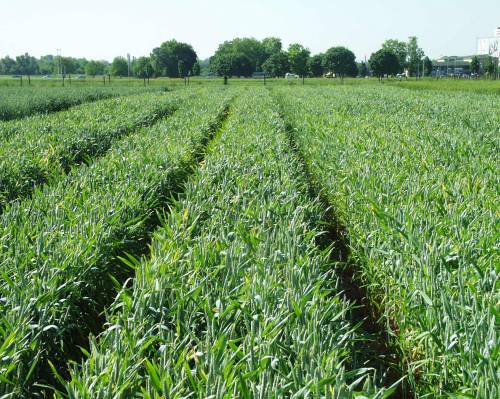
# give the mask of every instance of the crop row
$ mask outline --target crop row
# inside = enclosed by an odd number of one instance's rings
[[[149,125],[177,108],[179,101],[187,96],[186,92],[152,93],[106,100],[83,105],[64,112],[43,116],[39,116],[24,120],[7,133],[0,130],[0,137],[3,141],[0,147],[0,211],[10,202],[30,195],[34,188],[49,181],[53,181],[69,171],[74,165],[86,162],[109,149],[114,141],[140,127]]]
[[[5,121],[22,118],[36,114],[47,113],[64,110],[79,104],[125,95],[141,93],[148,91],[157,91],[161,88],[123,87],[117,87],[113,86],[109,87],[45,88],[1,88],[2,92],[0,98],[0,121]]]
[[[498,366],[500,360],[499,323],[498,215],[500,103],[497,97],[458,93],[404,92],[391,88],[366,88],[306,89],[291,92],[275,89],[284,114],[316,184],[323,189],[337,214],[338,222],[347,232],[354,262],[359,265],[363,282],[367,286],[375,307],[382,313],[384,323],[403,353],[410,384],[417,396],[426,394],[432,397],[448,394],[460,394],[472,397],[491,398],[500,396]]]
[[[350,398],[356,388],[369,388],[370,374],[368,369],[347,370],[356,329],[345,319],[351,307],[339,296],[328,252],[318,249],[315,242],[321,233],[319,229],[323,212],[318,202],[310,198],[302,166],[290,150],[284,126],[267,91],[259,88],[244,92],[236,101],[224,129],[212,144],[200,170],[189,182],[182,198],[176,203],[161,229],[153,237],[151,258],[133,262],[136,274],[133,284],[122,289],[109,313],[107,329],[92,344],[88,358],[82,366],[75,365],[66,393],[72,398],[187,397],[222,398],[321,397]]]
[[[77,346],[87,346],[89,332],[99,332],[102,327],[102,311],[112,300],[124,279],[132,273],[118,258],[131,254],[140,255],[146,248],[149,234],[158,220],[158,212],[165,208],[171,196],[179,191],[197,156],[224,116],[230,96],[224,90],[215,91],[197,90],[194,96],[187,97],[173,116],[149,128],[143,128],[117,142],[105,156],[91,165],[75,169],[58,183],[35,190],[31,199],[14,203],[0,217],[0,272],[2,276],[0,283],[0,394],[29,397],[37,391],[37,385],[51,380],[50,363],[64,376],[64,365],[70,359],[76,359],[82,354]],[[154,100],[169,104],[164,97],[153,96],[146,102],[142,100],[135,106]]]

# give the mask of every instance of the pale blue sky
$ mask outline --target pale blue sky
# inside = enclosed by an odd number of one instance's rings
[[[361,59],[378,49],[386,38],[406,40],[409,35],[417,35],[425,52],[430,56],[471,54],[475,52],[476,38],[480,36],[491,36],[495,28],[500,25],[500,0],[422,0],[418,1],[388,0],[355,1],[319,0],[260,0],[243,2],[223,0],[202,1],[190,0],[179,1],[163,0],[86,0],[79,2],[64,0],[0,0],[0,57],[28,52],[36,56],[55,52],[59,47],[64,55],[111,60],[114,56],[130,54],[137,56],[146,55],[163,41],[173,38],[191,43],[201,59],[212,55],[220,42],[237,37],[250,36],[259,39],[269,36],[281,37],[285,46],[293,42],[300,42],[315,54],[335,45],[346,45]]]

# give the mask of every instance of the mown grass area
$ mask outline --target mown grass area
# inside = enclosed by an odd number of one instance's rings
[[[117,258],[134,255],[139,257],[146,249],[150,234],[159,221],[157,213],[167,209],[172,196],[182,190],[182,183],[190,173],[193,163],[225,116],[230,96],[225,90],[201,90],[194,93],[181,104],[175,114],[151,127],[141,129],[115,143],[108,154],[91,165],[78,168],[56,184],[35,191],[32,199],[17,203],[9,207],[0,218],[0,276],[0,343],[0,394],[9,397],[31,397],[42,390],[41,384],[55,384],[51,366],[61,375],[67,375],[66,365],[69,360],[81,357],[79,346],[87,347],[89,333],[98,334],[102,329],[102,313],[126,279],[134,273]],[[169,102],[167,97],[157,97],[156,101]]]
[[[459,91],[483,93],[500,94],[500,80],[480,79],[425,78],[417,80],[410,78],[401,80],[396,78],[383,79],[381,84],[377,78],[346,78],[342,80],[327,78],[305,78],[305,85],[326,86],[362,85],[382,87],[389,85],[401,88],[420,90],[432,90]],[[31,87],[26,86],[20,87],[19,80],[8,76],[0,76],[0,93],[9,87],[15,87],[20,91],[40,88],[59,87],[63,90],[71,89],[97,87],[101,88],[134,87],[144,87],[144,80],[135,78],[111,78],[111,83],[106,80],[105,86],[102,77],[88,78],[81,80],[74,80],[71,86],[61,87],[62,79],[43,79],[39,77],[33,77]],[[190,77],[188,86],[184,79],[168,78],[156,78],[146,81],[146,87],[164,87],[168,89],[195,86],[217,86],[223,84],[223,79],[219,77]],[[302,86],[302,79],[266,78],[265,86]],[[242,78],[229,78],[228,85],[236,86],[264,86],[264,79]]]
[[[328,88],[274,89],[288,123],[294,128],[294,136],[303,153],[310,172],[333,206],[339,226],[345,230],[351,250],[351,261],[357,265],[361,284],[366,285],[373,306],[394,342],[402,352],[402,366],[407,368],[408,382],[417,397],[461,397],[490,398],[499,396],[500,379],[498,369],[500,349],[499,332],[499,234],[498,201],[499,195],[500,99],[495,96],[463,92],[409,91],[403,92],[395,88],[345,87],[332,89]]]
[[[500,80],[495,80],[483,79],[479,80],[469,79],[450,79],[452,78],[442,79],[427,78],[422,80],[416,80],[412,79],[404,80],[390,80],[386,82],[389,85],[401,88],[417,90],[432,90],[455,91],[460,91],[500,95]]]

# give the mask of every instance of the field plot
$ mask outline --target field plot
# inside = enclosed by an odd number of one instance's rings
[[[0,148],[0,211],[9,203],[19,198],[28,197],[35,187],[58,178],[76,165],[89,162],[93,158],[104,153],[114,141],[140,127],[149,125],[160,118],[174,111],[185,94],[172,92],[174,93],[152,93],[106,100],[79,106],[67,111],[43,116],[37,116],[15,124],[0,125],[0,138],[3,142]]]
[[[184,100],[174,115],[152,127],[142,129],[116,143],[107,155],[91,165],[78,168],[56,184],[35,191],[31,200],[14,203],[1,217],[0,259],[2,280],[0,284],[0,365],[1,375],[0,394],[29,397],[37,391],[35,384],[53,380],[49,366],[49,361],[64,375],[65,362],[82,354],[77,345],[85,346],[90,332],[98,333],[102,327],[100,315],[106,305],[111,302],[124,279],[132,273],[115,257],[130,254],[140,255],[145,249],[151,229],[158,223],[157,213],[167,206],[170,196],[175,195],[206,142],[224,117],[230,96],[223,90],[198,90]],[[154,96],[157,101],[167,102],[166,98]]]
[[[206,397],[221,398],[322,397],[343,398],[352,397],[354,391],[370,386],[370,369],[345,369],[351,358],[355,327],[345,319],[350,307],[339,295],[327,252],[317,249],[315,242],[323,213],[318,202],[309,197],[303,167],[290,150],[283,123],[268,92],[263,89],[254,89],[241,95],[233,106],[226,124],[212,144],[199,172],[190,180],[185,193],[154,237],[151,258],[135,263],[136,277],[132,287],[123,289],[108,314],[108,328],[94,344],[82,369],[76,368],[68,388],[69,397],[76,398],[119,397]]]
[[[286,90],[272,89],[282,105],[282,110],[316,184],[323,189],[348,237],[352,261],[360,267],[361,282],[367,285],[373,306],[401,351],[411,387],[418,397],[439,397],[447,393],[469,395],[476,398],[500,397],[499,344],[499,197],[500,101],[497,96],[429,91],[410,92],[389,88],[329,88]]]
[[[64,110],[73,106],[88,102],[126,95],[136,94],[145,92],[160,91],[161,87],[123,87],[118,86],[104,87],[95,87],[61,88],[28,88],[6,87],[0,88],[0,119],[5,121],[22,118],[36,114],[44,114],[52,112]]]
[[[68,398],[346,398],[359,399],[416,398],[495,398],[500,396],[499,188],[500,98],[494,94],[447,90],[410,90],[367,82],[338,85],[320,79],[309,86],[277,82],[268,86],[197,84],[167,93],[145,93],[78,105],[68,110],[0,124],[0,398],[49,397]]]

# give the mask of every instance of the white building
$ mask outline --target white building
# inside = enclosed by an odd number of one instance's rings
[[[493,57],[500,58],[500,27],[497,27],[494,32],[494,36],[489,37],[477,38],[477,50],[476,55],[489,55]]]

